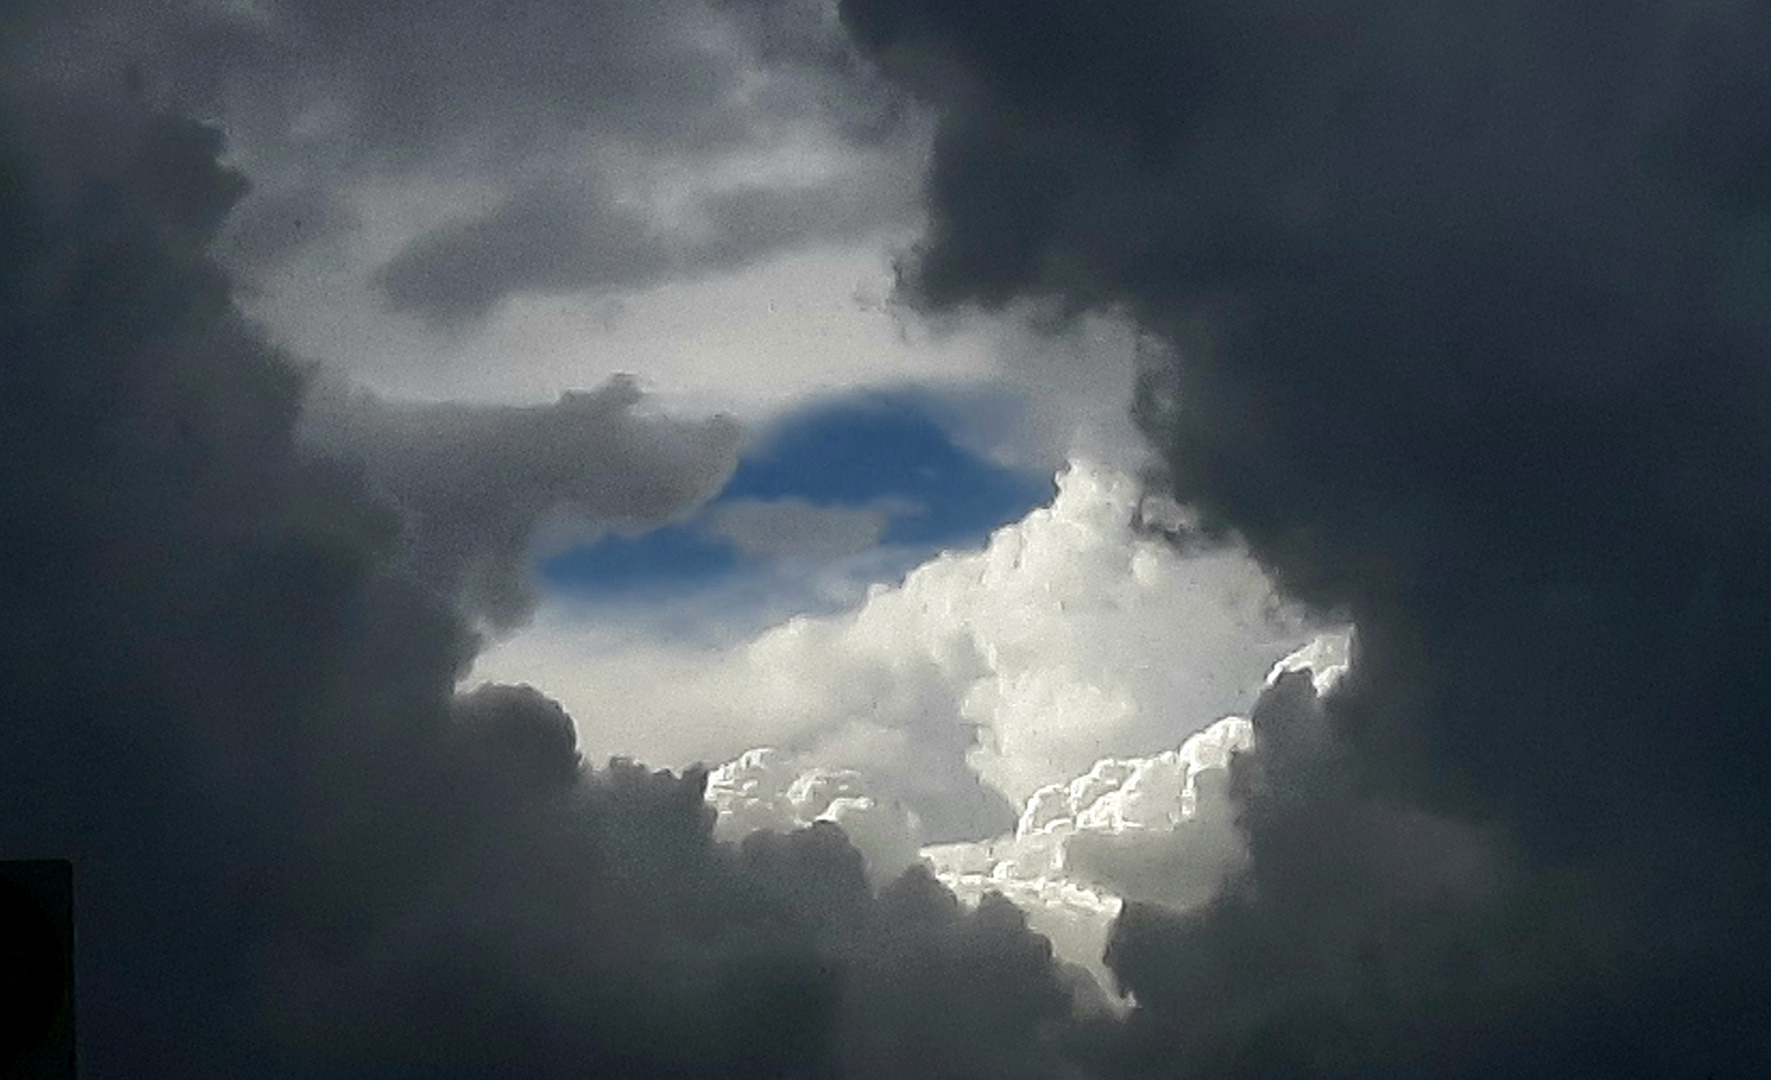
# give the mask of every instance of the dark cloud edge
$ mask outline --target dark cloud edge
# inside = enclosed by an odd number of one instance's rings
[[[970,912],[922,872],[870,893],[856,852],[832,826],[715,844],[699,769],[678,777],[621,761],[584,769],[565,713],[534,689],[493,685],[456,693],[478,643],[456,602],[400,559],[401,521],[360,461],[303,453],[295,435],[308,375],[242,320],[206,250],[244,184],[216,163],[222,144],[213,129],[134,106],[6,79],[0,112],[0,303],[1,427],[12,457],[0,475],[0,590],[7,612],[0,676],[8,700],[0,734],[0,853],[70,857],[79,898],[80,1055],[85,1069],[136,1075],[469,1076],[493,1070],[528,1075],[720,1076],[1061,1075],[1055,1048],[1083,990],[1011,905],[993,900]]]
[[[1203,913],[1180,919],[1133,906],[1119,924],[1109,962],[1139,1001],[1117,1067],[1148,1076],[1552,1075],[1754,1076],[1771,1067],[1764,973],[1771,942],[1757,917],[1771,891],[1761,853],[1771,833],[1764,651],[1771,638],[1768,500],[1771,282],[1762,253],[1771,196],[1771,22],[1755,4],[1140,4],[1105,6],[843,0],[844,23],[872,59],[940,118],[925,194],[931,226],[903,266],[902,295],[934,310],[1042,299],[1066,311],[1127,311],[1153,336],[1134,414],[1164,462],[1156,481],[1200,514],[1203,537],[1245,542],[1288,592],[1358,624],[1355,670],[1326,701],[1266,700],[1263,747],[1238,788],[1254,860],[1242,880]]]

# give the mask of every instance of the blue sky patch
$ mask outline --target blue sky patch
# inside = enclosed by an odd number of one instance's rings
[[[995,528],[1020,518],[1052,497],[1051,476],[1006,468],[962,446],[938,416],[952,417],[955,411],[914,392],[875,392],[827,401],[797,412],[760,431],[724,491],[693,519],[634,537],[612,537],[550,557],[538,567],[543,586],[580,595],[619,594],[658,589],[691,591],[719,582],[754,560],[708,527],[721,506],[742,501],[802,500],[812,505],[836,508],[886,507],[888,515],[880,540],[881,545],[925,549],[976,546]]]

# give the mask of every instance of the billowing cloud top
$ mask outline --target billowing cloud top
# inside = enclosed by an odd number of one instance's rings
[[[1057,1040],[1077,1001],[1077,985],[1006,902],[965,909],[923,871],[870,890],[859,855],[830,821],[733,845],[716,841],[702,772],[654,773],[624,760],[588,770],[565,710],[530,687],[455,689],[476,645],[448,581],[402,551],[402,513],[379,490],[424,510],[429,472],[402,473],[398,453],[435,437],[465,465],[543,469],[503,445],[507,435],[576,440],[581,407],[636,440],[681,435],[694,459],[701,431],[623,425],[623,394],[522,414],[441,413],[371,418],[362,463],[306,453],[296,438],[305,374],[236,314],[223,277],[203,253],[241,184],[216,163],[221,140],[201,125],[39,84],[14,85],[0,76],[0,349],[7,357],[0,423],[14,456],[0,475],[0,591],[8,607],[0,670],[9,705],[0,733],[0,854],[70,857],[78,893],[78,1011],[82,1068],[133,1076],[522,1075],[727,1076],[944,1074],[1056,1075]],[[859,801],[835,794],[824,812],[848,823]]]
[[[865,861],[871,880],[888,883],[917,862],[921,841],[920,821],[899,800],[876,794],[871,780],[854,769],[796,769],[791,756],[773,748],[756,748],[711,771],[706,796],[717,815],[714,834],[738,841],[761,829],[785,832],[824,820],[840,826]]]
[[[931,306],[999,305],[1030,296],[1133,312],[1153,337],[1137,416],[1164,459],[1170,487],[1212,534],[1239,534],[1291,594],[1348,614],[1359,629],[1359,659],[1290,752],[1261,751],[1271,788],[1250,796],[1251,890],[1193,923],[1123,919],[1115,955],[1146,1016],[1139,1068],[1194,1076],[1353,1075],[1751,1074],[1766,1067],[1763,904],[1771,889],[1762,850],[1771,825],[1766,727],[1771,455],[1771,264],[1765,257],[1771,194],[1771,23],[1759,3],[1220,2],[1097,4],[843,0],[843,19],[873,58],[940,116],[926,192],[931,224],[906,274],[908,294]],[[1505,831],[1520,877],[1480,902],[1436,891],[1440,868],[1473,866],[1448,819]],[[1301,689],[1282,675],[1271,705]]]
[[[977,839],[1008,829],[1018,803],[1044,784],[1082,772],[1105,752],[1152,753],[1173,747],[1204,720],[1248,707],[1272,663],[1307,636],[1298,617],[1276,598],[1258,568],[1232,549],[1189,557],[1135,526],[1143,490],[1135,478],[1083,461],[1060,473],[1052,503],[995,532],[983,549],[947,551],[909,572],[900,585],[876,584],[856,608],[836,615],[794,617],[730,648],[607,645],[608,633],[560,618],[487,654],[477,667],[482,676],[527,680],[549,686],[570,705],[593,746],[648,739],[647,754],[718,761],[760,744],[775,746],[806,766],[861,770],[915,810],[930,841]],[[652,720],[639,732],[625,718],[637,712]]]
[[[1182,913],[1203,907],[1246,871],[1249,854],[1229,785],[1235,758],[1255,749],[1255,727],[1247,717],[1230,715],[1188,736],[1177,748],[1143,757],[1103,758],[1077,777],[1043,786],[1026,799],[1013,835],[983,843],[945,845],[926,850],[941,879],[962,896],[976,899],[994,890],[1014,899],[1030,912],[1031,925],[1051,938],[1058,953],[1106,978],[1105,945],[1126,900]],[[1285,672],[1305,672],[1323,693],[1345,673],[1349,632],[1323,633],[1276,664],[1263,692],[1271,691]]]
[[[644,398],[631,378],[617,378],[592,393],[568,393],[551,407],[432,405],[389,406],[350,388],[326,387],[308,395],[300,435],[314,451],[362,468],[371,486],[405,513],[406,564],[416,575],[441,592],[459,597],[465,611],[503,629],[527,616],[534,599],[529,561],[541,534],[591,536],[614,529],[644,529],[680,515],[716,491],[735,467],[738,430],[729,420],[690,424],[635,413]]]
[[[1745,1077],[1771,1074],[1770,795],[1771,617],[1771,18],[1748,0],[1031,2],[883,0],[791,3],[153,3],[8,4],[0,32],[0,660],[0,854],[70,856],[78,893],[81,1058],[98,1075],[800,1077]],[[660,520],[700,497],[728,462],[717,428],[645,423],[621,387],[536,410],[383,413],[349,455],[315,455],[297,433],[310,376],[241,315],[214,249],[268,297],[323,297],[299,321],[311,340],[363,299],[459,334],[534,297],[635,290],[908,225],[918,154],[905,94],[931,125],[923,242],[903,261],[903,298],[929,307],[1108,312],[1147,332],[1135,413],[1189,522],[1168,539],[1131,530],[1140,485],[1100,469],[1073,469],[1055,505],[833,618],[803,618],[755,640],[690,693],[703,731],[753,716],[794,760],[793,831],[721,841],[703,773],[584,767],[581,749],[642,712],[618,683],[577,722],[535,689],[457,688],[479,645],[465,612],[498,613],[533,491]],[[1103,1013],[1012,903],[986,895],[971,909],[923,868],[874,882],[836,821],[901,846],[892,794],[939,840],[1009,809],[1003,800],[950,801],[975,769],[1016,797],[1077,774],[1016,844],[1067,818],[1062,860],[1125,897],[1101,960],[1135,1007]],[[1239,611],[1269,606],[1263,577],[1218,617],[1190,619],[1194,581],[1235,537],[1291,596],[1359,629],[1346,655],[1253,670],[1252,748],[1194,776],[1196,815],[1170,823],[1179,724],[1241,708],[1239,667],[1212,654]],[[617,448],[677,487],[604,503],[596,465],[564,479],[512,439]],[[507,478],[515,499],[463,506],[430,485]],[[401,459],[429,447],[463,455],[458,477]],[[1100,765],[1099,733],[1147,761]],[[1184,868],[1222,865],[1203,901]],[[1223,837],[1221,865],[1188,845]],[[685,446],[682,470],[650,440]]]

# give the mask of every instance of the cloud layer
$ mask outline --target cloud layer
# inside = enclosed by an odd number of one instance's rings
[[[726,264],[814,235],[845,236],[908,209],[866,174],[840,175],[844,149],[860,152],[898,128],[892,91],[858,65],[829,13],[808,4],[791,40],[741,6],[686,0],[581,4],[526,0],[492,14],[472,4],[342,5],[326,0],[279,0],[246,8],[179,2],[149,7],[84,0],[33,13],[29,45],[13,61],[39,78],[125,91],[165,109],[225,124],[241,167],[268,186],[232,228],[231,244],[262,259],[349,226],[352,188],[380,175],[481,180],[506,192],[502,207],[432,231],[388,265],[389,297],[439,318],[466,318],[511,291],[643,282],[663,268]],[[694,212],[677,224],[634,199],[642,175]],[[781,167],[737,167],[797,153],[785,185]]]
[[[702,773],[654,773],[625,761],[585,769],[566,712],[532,688],[491,685],[456,693],[476,644],[454,598],[402,556],[400,508],[381,499],[362,469],[304,452],[296,439],[304,373],[241,320],[205,248],[243,185],[219,164],[214,130],[107,97],[90,98],[4,71],[0,86],[0,351],[6,355],[0,426],[13,455],[0,475],[0,592],[8,612],[0,652],[0,855],[70,857],[79,901],[78,1006],[82,1068],[140,1076],[476,1076],[500,1070],[531,1076],[889,1076],[907,1065],[929,1074],[1059,1076],[1057,1042],[1077,1000],[1074,982],[1007,903],[967,910],[922,872],[871,892],[858,854],[830,823],[731,845],[715,842]],[[515,416],[442,413],[440,438],[528,423],[574,436],[579,406],[623,416],[616,396]],[[694,460],[706,431],[641,424],[635,437],[682,440]]]
[[[920,351],[904,346],[888,313],[857,311],[850,294],[891,277],[883,246],[915,225],[920,133],[903,113],[904,96],[861,63],[826,2],[815,0],[787,14],[720,0],[648,3],[521,0],[493,11],[471,3],[340,5],[329,0],[253,2],[81,0],[27,7],[7,23],[6,63],[31,78],[203,120],[226,132],[228,163],[252,182],[217,235],[216,253],[241,286],[241,302],[283,343],[390,397],[535,403],[599,384],[613,372],[639,371],[706,409],[778,409],[786,398],[858,379],[879,381],[989,367],[987,342]],[[798,320],[768,318],[776,306],[817,310]]]
[[[1248,852],[1229,778],[1233,760],[1254,750],[1254,727],[1246,717],[1230,715],[1195,731],[1173,748],[1142,757],[1099,759],[1078,776],[1045,785],[1026,798],[1011,831],[975,840],[923,845],[921,822],[890,787],[859,769],[819,767],[775,748],[751,749],[710,772],[706,801],[716,813],[715,835],[738,841],[759,830],[784,831],[826,820],[842,827],[866,863],[870,880],[890,881],[912,865],[924,865],[960,899],[975,906],[992,896],[1007,898],[1027,913],[1030,927],[1050,939],[1056,956],[1092,972],[1104,987],[1114,979],[1103,963],[1112,927],[1128,900],[1178,914],[1202,908],[1247,872]],[[1322,634],[1271,667],[1263,694],[1303,672],[1313,693],[1330,690],[1347,671],[1348,632]]]
[[[397,469],[399,452],[468,445],[528,469],[505,427],[553,431],[583,408],[638,442],[685,440],[684,485],[642,514],[667,515],[718,469],[717,432],[631,421],[622,387],[541,410],[380,415],[352,465],[301,448],[304,373],[238,315],[227,278],[207,255],[247,187],[187,108],[235,118],[241,166],[276,178],[279,215],[328,235],[358,220],[329,194],[458,173],[405,266],[450,267],[466,234],[489,278],[412,275],[414,309],[472,314],[498,297],[609,273],[577,232],[510,256],[502,235],[546,232],[500,212],[569,175],[586,181],[590,239],[630,242],[632,221],[593,216],[687,159],[693,176],[645,210],[713,238],[688,261],[731,259],[751,238],[715,223],[735,131],[791,158],[794,131],[831,124],[862,158],[892,118],[811,8],[519,4],[487,17],[460,5],[42,5],[10,12],[0,61],[0,413],[0,599],[0,852],[72,857],[80,896],[82,1058],[99,1074],[797,1076],[1759,1076],[1771,1071],[1765,707],[1771,642],[1768,394],[1771,29],[1750,3],[1086,4],[845,0],[842,23],[879,66],[937,115],[924,248],[906,267],[906,296],[945,308],[1036,300],[1133,315],[1150,333],[1136,412],[1192,522],[1135,533],[1138,483],[1078,467],[1052,506],[836,619],[799,619],[667,691],[694,696],[705,730],[742,717],[794,756],[790,831],[720,843],[702,775],[582,767],[579,746],[621,729],[639,696],[613,690],[581,725],[536,690],[497,684],[457,693],[478,644],[461,610],[473,544],[408,552],[433,466]],[[1077,772],[1082,786],[1036,799],[1028,836],[1069,816],[1063,859],[1127,895],[1103,961],[1136,1004],[1124,1017],[1101,1011],[1011,904],[984,896],[973,910],[916,868],[876,890],[835,819],[902,846],[881,791],[902,791],[928,839],[963,834],[1001,811],[971,769],[1016,796]],[[1215,834],[1234,842],[1202,905],[1161,853],[1125,849],[1186,790],[1175,736],[1243,691],[1149,657],[1195,655],[1232,673],[1268,587],[1239,557],[1176,555],[1235,536],[1296,596],[1359,627],[1343,679],[1282,665],[1247,716],[1253,747],[1230,758]],[[1221,612],[1188,621],[1197,578],[1210,566],[1259,584]],[[768,198],[728,217],[793,225]],[[1146,761],[1101,764],[1101,740],[1125,741]],[[859,793],[844,765],[877,767],[880,789]],[[530,505],[495,504],[494,524],[530,520]],[[275,236],[237,249],[274,263]]]
[[[1112,963],[1140,1001],[1138,1070],[1191,1076],[1755,1073],[1766,1066],[1762,963],[1771,946],[1751,914],[1771,891],[1760,856],[1771,819],[1764,789],[1767,614],[1767,305],[1767,24],[1756,5],[1665,3],[1557,6],[1523,3],[943,4],[845,0],[844,20],[878,63],[941,115],[926,191],[931,220],[907,292],[930,305],[1001,305],[1029,295],[1132,312],[1153,336],[1137,414],[1204,535],[1239,535],[1291,594],[1352,617],[1361,646],[1349,679],[1321,702],[1289,680],[1266,706],[1300,741],[1261,755],[1271,787],[1244,793],[1252,859],[1248,894],[1183,923],[1146,912],[1122,920]]]
[[[547,685],[570,705],[591,745],[635,745],[661,760],[726,760],[755,745],[774,746],[805,766],[861,770],[919,813],[929,840],[978,839],[1006,829],[1019,802],[1045,783],[1082,772],[1105,753],[1149,753],[1172,747],[1206,721],[1247,706],[1271,662],[1306,636],[1301,623],[1277,601],[1258,569],[1234,551],[1189,557],[1135,527],[1141,488],[1132,477],[1082,462],[1059,475],[1053,503],[996,532],[981,551],[950,551],[910,571],[900,586],[876,585],[855,610],[832,616],[798,616],[731,647],[713,648],[622,642],[605,631],[543,616],[536,629],[481,658],[481,674]],[[636,713],[652,720],[643,731],[626,721]]]
[[[349,387],[324,387],[308,394],[299,435],[312,451],[362,470],[368,485],[403,512],[404,564],[415,576],[441,593],[457,597],[466,613],[505,630],[526,618],[536,600],[530,565],[538,542],[562,543],[567,535],[586,541],[614,529],[641,530],[680,516],[717,491],[736,466],[738,427],[724,418],[693,424],[637,413],[643,398],[632,379],[616,378],[595,392],[566,394],[553,406],[388,405]]]

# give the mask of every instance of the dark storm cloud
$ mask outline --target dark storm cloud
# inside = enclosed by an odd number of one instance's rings
[[[675,177],[708,175],[731,155],[773,151],[821,132],[826,145],[864,154],[903,138],[896,94],[861,65],[830,12],[815,4],[788,20],[761,17],[747,5],[681,0],[525,0],[512,4],[268,0],[261,4],[221,5],[185,0],[148,5],[108,0],[78,0],[39,11],[29,46],[12,51],[9,62],[49,79],[128,91],[169,111],[211,120],[228,131],[233,160],[260,188],[246,198],[221,255],[239,273],[262,274],[318,243],[337,243],[358,229],[350,197],[367,186],[416,176],[483,182],[506,191],[506,203],[489,214],[446,222],[414,240],[381,269],[379,281],[390,304],[439,324],[470,324],[510,294],[644,288],[667,278],[729,270],[794,246],[852,240],[913,212],[886,169],[692,197],[705,224],[660,221],[633,203],[636,181],[615,184],[608,170],[665,170]],[[650,198],[651,180],[641,179],[638,197]]]
[[[535,140],[587,127],[647,143],[682,147],[740,138],[746,129],[742,112],[722,108],[742,77],[745,57],[698,18],[707,8],[693,0],[608,0],[584,5],[531,0],[494,9],[470,2],[349,4],[328,0],[294,0],[235,6],[177,1],[150,5],[79,0],[44,6],[31,25],[32,41],[18,62],[42,76],[121,86],[125,70],[146,100],[178,110],[228,117],[252,135],[280,135],[328,157],[366,157],[391,166],[466,151],[532,149]],[[256,144],[245,153],[276,151]]]
[[[400,455],[453,454],[468,474],[497,483],[497,460],[552,464],[589,430],[643,466],[659,443],[682,437],[694,462],[715,433],[636,422],[623,385],[541,410],[382,413],[363,449],[392,475],[303,451],[296,438],[305,378],[234,312],[226,280],[205,254],[244,183],[217,165],[218,133],[114,97],[90,97],[0,68],[0,438],[7,450],[0,485],[0,855],[71,858],[78,898],[80,1063],[97,1076],[888,1076],[909,1060],[931,1074],[1043,1075],[1073,994],[1042,941],[1002,904],[968,914],[924,876],[871,895],[857,854],[833,827],[716,845],[698,771],[677,777],[626,763],[583,769],[567,716],[535,690],[496,686],[455,694],[475,644],[451,597],[432,588],[402,555],[402,508],[378,497],[377,483],[408,499],[435,476]],[[644,513],[658,496],[629,490],[626,505]]]
[[[576,290],[657,284],[674,269],[670,242],[633,210],[613,205],[594,206],[558,191],[536,189],[517,195],[486,217],[442,227],[414,241],[378,271],[377,284],[394,310],[411,310],[434,322],[446,324],[480,319],[512,291],[546,291],[560,293]]]
[[[1534,1022],[1561,1025],[1570,1000],[1552,998],[1539,984],[1567,977],[1568,951],[1510,929],[1505,916],[1542,934],[1543,912],[1502,909],[1513,869],[1479,829],[1365,795],[1306,674],[1292,674],[1267,691],[1253,717],[1259,750],[1232,763],[1232,786],[1250,855],[1246,869],[1206,907],[1185,918],[1153,905],[1130,903],[1112,931],[1106,961],[1139,1005],[1125,1032],[1123,1067],[1135,1074],[1171,1071],[1190,1076],[1490,1075],[1541,1074],[1545,1044],[1529,1045]],[[1556,1060],[1570,1067],[1602,1046],[1568,1046]],[[1517,1060],[1487,1050],[1512,1042],[1523,1052]],[[1183,1060],[1166,1066],[1163,1059],[1185,1046]]]
[[[666,226],[650,221],[642,209],[579,191],[539,186],[520,191],[486,216],[439,227],[413,241],[379,269],[376,283],[393,309],[412,312],[437,325],[456,326],[483,318],[508,296],[635,289],[742,267],[749,262],[798,247],[859,239],[903,217],[907,208],[889,184],[848,177],[821,185],[800,187],[751,187],[719,192],[702,200],[699,226]]]
[[[310,394],[300,433],[317,452],[361,464],[370,485],[404,512],[403,561],[405,568],[440,594],[457,598],[466,612],[507,628],[527,617],[535,601],[529,562],[538,529],[556,523],[593,536],[613,528],[638,529],[667,522],[716,492],[735,468],[739,431],[728,419],[691,423],[635,413],[644,397],[632,379],[616,378],[593,392],[568,393],[551,406],[395,405],[343,388],[329,388]]]
[[[1771,135],[1771,17],[1756,3],[1401,3],[967,4],[846,0],[844,20],[880,65],[937,107],[941,120],[926,189],[932,224],[905,284],[929,305],[997,304],[1030,294],[1128,310],[1167,344],[1145,375],[1137,416],[1166,462],[1166,480],[1215,533],[1238,533],[1293,593],[1357,620],[1361,650],[1354,677],[1330,700],[1320,765],[1346,774],[1327,789],[1299,781],[1296,813],[1248,804],[1253,893],[1179,925],[1140,913],[1123,923],[1114,963],[1136,990],[1146,1047],[1193,1048],[1149,1069],[1195,1075],[1528,1074],[1753,1075],[1767,1068],[1763,984],[1767,872],[1771,605],[1771,366]],[[1482,823],[1489,859],[1516,853],[1520,868],[1480,916],[1404,891],[1413,860],[1451,820]],[[1386,997],[1353,1000],[1361,936],[1370,931],[1375,964],[1412,968]],[[1465,998],[1419,973],[1454,969],[1472,957]]]
[[[1361,780],[1366,767],[1341,739],[1333,702],[1317,699],[1306,675],[1288,675],[1266,695],[1253,715],[1260,751],[1233,764],[1233,784],[1251,857],[1248,868],[1204,908],[1183,916],[1153,905],[1131,903],[1113,929],[1105,959],[1139,1006],[1111,1046],[1119,1072],[1143,1076],[1748,1076],[1761,1072],[1763,1045],[1758,1006],[1767,990],[1760,951],[1712,938],[1717,926],[1685,921],[1711,903],[1618,887],[1617,878],[1589,867],[1530,865],[1494,827],[1472,825],[1372,794]],[[1687,858],[1670,877],[1692,869]]]
[[[330,250],[336,257],[348,235],[362,224],[359,216],[333,192],[318,184],[309,183],[278,192],[262,192],[232,214],[216,246],[217,256],[237,278],[250,284],[256,274],[273,267],[299,250]]]

